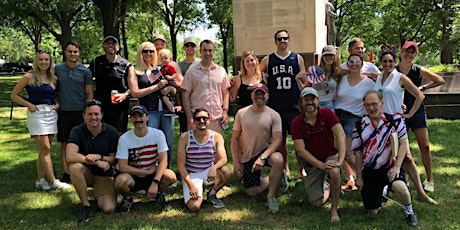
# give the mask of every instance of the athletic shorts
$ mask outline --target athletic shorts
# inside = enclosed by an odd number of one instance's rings
[[[141,190],[145,190],[147,191],[151,185],[156,174],[157,173],[153,173],[144,177],[140,177],[133,175],[131,175],[131,176],[135,182],[134,186],[130,189],[130,192],[136,192]]]
[[[363,187],[361,193],[363,200],[364,208],[367,210],[371,210],[376,209],[381,207],[382,199],[383,188],[388,184],[388,191],[392,191],[391,186],[392,182],[399,180],[405,182],[405,170],[401,167],[399,175],[390,183],[388,179],[387,174],[390,168],[386,169],[387,168],[379,169],[372,169],[364,167],[362,172],[363,180]]]
[[[83,123],[83,112],[82,110],[78,111],[64,111],[58,110],[58,131],[57,138],[58,142],[67,142],[69,138],[70,134],[72,128]]]
[[[425,113],[424,111],[421,112],[416,112],[411,118],[407,119],[405,119],[406,128],[408,129],[410,128],[413,132],[415,128],[416,129],[423,128],[428,128],[426,111]]]
[[[196,189],[198,190],[198,194],[201,198],[204,188],[203,184],[208,185],[212,183],[206,183],[207,181],[207,176],[212,166],[211,166],[206,169],[200,172],[194,173],[189,173],[189,176]],[[183,191],[184,203],[187,203],[190,199],[190,190],[185,180],[182,180]]]
[[[282,132],[284,141],[286,139],[288,134],[291,134],[291,125],[292,121],[295,117],[299,115],[299,112],[297,111],[292,111],[288,112],[279,112],[280,118],[281,116],[282,126]]]

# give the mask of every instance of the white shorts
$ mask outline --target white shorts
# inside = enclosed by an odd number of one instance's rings
[[[206,185],[210,185],[214,183],[214,181],[208,182],[207,180],[207,176],[212,166],[210,166],[210,167],[200,172],[196,173],[189,173],[189,177],[191,178],[192,182],[198,191],[198,195],[202,198],[203,188],[203,184]],[[183,192],[184,202],[186,203],[189,201],[190,197],[190,191],[188,186],[184,179],[183,181],[182,179]]]
[[[53,105],[40,104],[35,106],[39,109],[33,113],[27,110],[27,125],[29,132],[31,136],[39,135],[43,135],[56,134],[57,132],[57,124],[58,116],[56,111],[52,109]]]

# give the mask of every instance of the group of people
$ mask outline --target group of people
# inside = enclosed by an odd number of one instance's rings
[[[142,191],[159,203],[165,203],[164,190],[178,180],[171,166],[174,132],[174,115],[178,114],[181,134],[177,146],[177,168],[182,180],[184,203],[191,212],[199,211],[203,201],[204,185],[211,185],[206,198],[216,208],[225,207],[224,202],[216,196],[231,177],[223,135],[228,123],[229,103],[236,101],[238,108],[234,121],[230,146],[233,163],[233,173],[241,179],[245,193],[251,198],[267,190],[267,204],[269,212],[277,212],[280,208],[274,195],[288,191],[290,173],[286,135],[291,134],[294,142],[299,174],[304,180],[305,191],[310,205],[321,206],[331,198],[331,222],[339,222],[338,205],[341,192],[341,167],[343,163],[352,187],[356,185],[361,192],[365,209],[375,213],[380,209],[383,190],[394,191],[404,204],[407,223],[414,227],[418,223],[405,182],[404,171],[410,175],[416,189],[418,198],[436,204],[424,191],[434,191],[426,118],[423,102],[423,90],[443,84],[442,78],[424,68],[412,63],[418,53],[416,42],[407,42],[401,49],[401,63],[396,67],[396,56],[383,52],[380,57],[382,72],[374,65],[363,60],[364,44],[358,37],[350,40],[348,61],[341,66],[339,52],[335,46],[324,46],[319,66],[306,69],[302,56],[289,50],[289,35],[287,30],[279,30],[274,35],[276,51],[259,61],[253,51],[245,51],[241,59],[241,74],[230,81],[224,68],[213,62],[215,47],[211,40],[203,40],[199,45],[200,59],[195,56],[197,45],[194,38],[186,38],[184,42],[185,60],[178,63],[172,61],[165,36],[156,34],[151,42],[144,42],[138,48],[134,65],[117,54],[120,48],[117,38],[108,35],[103,42],[104,55],[95,58],[88,68],[78,62],[80,47],[77,42],[69,42],[65,48],[66,61],[55,66],[49,53],[41,50],[35,57],[33,71],[25,74],[11,93],[12,100],[28,108],[27,122],[30,134],[35,140],[39,148],[36,185],[37,189],[70,188],[71,181],[83,204],[77,221],[88,221],[92,211],[88,198],[87,186],[93,187],[98,207],[107,214],[117,210],[117,193],[123,196],[118,208],[121,212],[128,213],[133,203],[132,192]],[[415,131],[428,179],[422,184],[407,143],[406,125]],[[50,154],[51,141],[56,132],[61,143],[60,151],[64,174],[61,180],[55,179]],[[139,98],[139,104],[129,109],[129,96]],[[25,87],[30,98],[26,100],[19,95]],[[263,166],[271,167],[268,176],[262,177]],[[432,81],[426,85],[421,85],[422,77]],[[129,118],[134,128],[128,131],[127,127]],[[391,133],[396,133],[396,138],[390,143]],[[93,97],[93,77],[95,81],[96,90]],[[395,150],[390,149],[396,143]]]

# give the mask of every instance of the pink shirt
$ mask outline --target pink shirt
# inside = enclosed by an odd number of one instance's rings
[[[190,106],[192,111],[198,108],[205,108],[209,113],[211,119],[216,120],[222,113],[223,99],[222,90],[230,88],[230,83],[224,68],[214,63],[213,62],[209,68],[204,68],[201,62],[193,65],[186,72],[181,88],[190,92]]]

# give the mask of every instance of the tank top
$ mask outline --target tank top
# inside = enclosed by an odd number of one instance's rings
[[[270,95],[268,101],[268,105],[272,108],[278,112],[285,112],[298,111],[298,105],[297,105],[300,95],[300,90],[299,90],[295,76],[300,70],[298,57],[296,53],[292,52],[284,59],[281,58],[274,53],[273,53],[268,56],[267,79],[267,84]]]
[[[48,84],[44,84],[35,86],[30,85],[26,85],[26,89],[28,93],[28,101],[33,104],[36,105],[42,104],[51,105],[55,104],[54,100],[56,96],[57,91],[58,90],[53,88]]]
[[[240,85],[238,89],[238,98],[237,105],[239,105],[241,107],[245,107],[251,105],[253,102],[251,98],[251,95],[253,87],[249,85],[243,83],[242,77],[240,77],[241,84]],[[259,83],[266,84],[263,80]]]
[[[193,134],[193,130],[189,130],[188,133],[189,141],[188,139],[188,144],[186,148],[186,158],[185,167],[188,173],[193,173],[202,172],[213,165],[214,155],[215,157],[216,152],[214,144],[214,131],[210,130],[210,134],[208,140],[203,143],[198,143],[195,138]]]
[[[383,73],[378,76],[375,85],[375,89],[383,94],[383,98],[384,102],[383,107],[383,112],[387,113],[392,115],[398,113],[402,114],[403,95],[404,91],[399,82],[402,74],[395,69],[385,81],[382,85]]]
[[[141,105],[145,106],[148,111],[159,111],[160,101],[161,96],[162,96],[160,91],[158,90],[156,91],[138,99],[139,99],[140,106]],[[151,83],[148,77],[145,72],[143,75],[137,75],[139,89],[147,88],[158,83],[161,80],[159,79]]]
[[[414,85],[418,87],[421,85],[422,79],[421,74],[420,76],[421,66],[417,64],[412,64],[410,71],[408,72],[406,76],[412,81]],[[406,112],[407,114],[411,109],[416,99],[411,93],[406,90],[404,92],[404,103],[407,107]],[[425,107],[423,101],[416,113],[425,113]],[[401,72],[399,68],[399,66],[396,66],[397,71]]]

